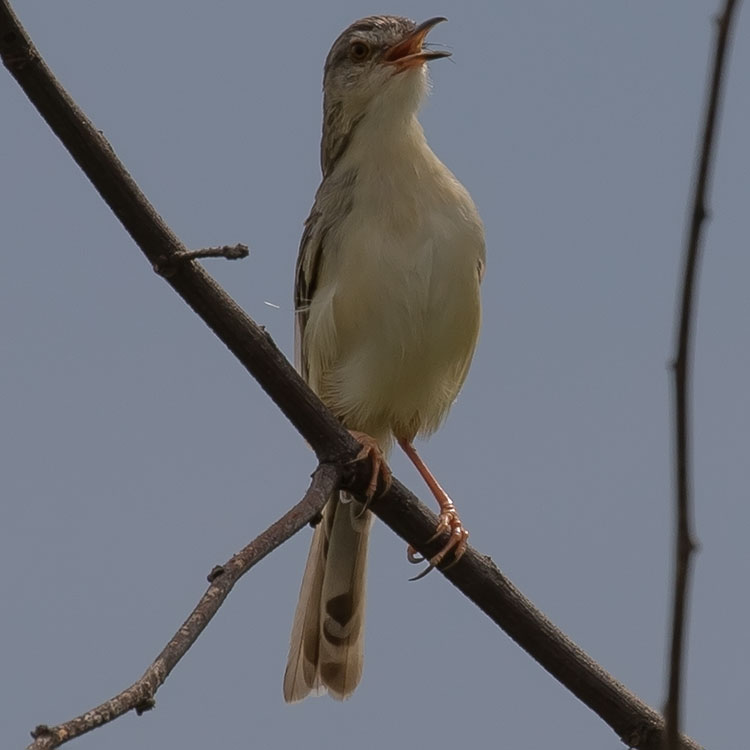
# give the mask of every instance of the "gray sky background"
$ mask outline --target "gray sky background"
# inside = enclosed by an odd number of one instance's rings
[[[662,705],[671,567],[672,504],[669,372],[675,293],[716,0],[647,2],[405,0],[398,6],[339,0],[315,3],[16,1],[16,10],[59,79],[107,137],[157,209],[190,247],[245,241],[253,250],[248,261],[207,263],[208,269],[289,354],[292,348],[291,287],[299,237],[317,185],[322,63],[332,41],[353,19],[376,12],[449,17],[429,38],[454,50],[453,59],[431,64],[434,89],[421,117],[432,147],[472,192],[486,224],[488,252],[482,340],[468,381],[447,423],[422,451],[460,507],[473,542],[583,648],[648,703]],[[0,552],[2,616],[0,706],[3,747],[23,747],[34,724],[66,720],[112,695],[137,678],[199,599],[210,567],[230,556],[299,498],[314,466],[313,455],[267,397],[186,305],[160,280],[4,69],[0,78],[0,209],[4,267],[0,279]],[[247,576],[157,696],[157,709],[140,718],[130,715],[74,743],[76,748],[379,748],[482,746],[528,750],[550,747],[595,750],[622,746],[613,733],[437,574],[415,585],[401,540],[379,525],[372,541],[365,675],[355,697],[342,705],[325,698],[284,706],[280,678],[310,533],[300,533]],[[748,708],[748,508],[750,197],[750,15],[743,9],[731,63],[700,286],[695,379],[695,502],[700,549],[692,591],[686,708],[687,730],[708,748],[741,748]],[[428,500],[414,472],[399,455],[392,462],[397,476]]]

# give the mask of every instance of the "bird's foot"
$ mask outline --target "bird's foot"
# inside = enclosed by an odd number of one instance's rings
[[[412,462],[428,486],[437,501],[440,508],[439,520],[434,534],[425,544],[429,544],[445,532],[450,532],[448,540],[444,546],[429,561],[428,567],[412,580],[418,580],[426,575],[441,563],[449,553],[453,553],[453,560],[442,570],[447,570],[458,562],[467,549],[469,533],[463,526],[454,504],[446,492],[439,484],[408,439],[400,438],[398,443]],[[426,559],[410,545],[407,549],[407,557],[410,562],[416,564],[422,562]]]
[[[445,532],[450,532],[450,536],[445,544],[429,561],[428,567],[412,580],[419,580],[441,564],[448,554],[452,552],[454,558],[444,570],[448,569],[457,563],[464,554],[468,545],[469,532],[464,528],[453,503],[446,495],[441,505],[441,510],[435,532],[427,541],[427,545],[436,539]],[[422,562],[426,559],[409,544],[406,555],[410,563],[417,564]]]
[[[376,492],[380,480],[383,484],[383,493],[389,489],[392,481],[392,473],[386,462],[384,454],[375,438],[364,432],[349,430],[350,434],[361,444],[362,448],[355,458],[355,462],[367,459],[371,459],[372,469],[369,483],[365,494],[366,498],[365,509],[368,507]]]

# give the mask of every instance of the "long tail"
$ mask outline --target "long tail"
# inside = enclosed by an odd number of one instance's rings
[[[325,507],[322,520],[315,529],[303,578],[292,630],[290,648],[283,684],[285,702],[296,702],[311,694],[320,695],[327,691],[336,699],[343,700],[353,692],[360,680],[363,666],[367,547],[372,515],[357,503],[344,501],[337,492]]]

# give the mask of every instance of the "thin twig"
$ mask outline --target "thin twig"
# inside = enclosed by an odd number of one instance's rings
[[[668,687],[665,709],[665,750],[676,750],[681,722],[681,697],[688,590],[691,562],[696,545],[692,524],[691,492],[692,476],[690,449],[690,393],[695,289],[702,242],[702,235],[706,214],[706,199],[714,151],[716,126],[721,100],[725,64],[734,12],[739,3],[734,0],[726,0],[722,14],[716,20],[716,41],[712,74],[708,87],[700,154],[684,255],[684,264],[675,357],[673,362],[675,459],[675,510],[674,581]]]
[[[660,716],[609,675],[548,620],[500,572],[490,559],[469,548],[459,563],[444,575],[471,599],[554,676],[602,718],[630,747],[658,750],[664,726]],[[152,264],[165,255],[188,252],[150,205],[104,139],[56,81],[13,14],[6,0],[0,0],[0,55],[13,76],[89,178]],[[238,358],[315,450],[321,462],[345,468],[358,453],[360,446],[308,388],[268,336],[223,291],[198,264],[182,263],[167,280]],[[429,559],[446,540],[420,543],[431,537],[438,519],[395,479],[389,491],[370,508],[403,538]],[[361,496],[369,478],[367,468],[354,466],[357,470],[341,477],[342,486]],[[135,704],[147,708],[150,695],[145,692]],[[683,739],[682,746],[691,750],[700,748],[693,740]],[[225,577],[219,570],[217,582]]]
[[[321,464],[314,472],[310,486],[300,502],[224,564],[213,569],[209,575],[210,585],[194,609],[173,637],[148,668],[140,679],[111,699],[71,720],[53,727],[40,725],[32,733],[34,740],[27,750],[50,750],[117,718],[132,710],[140,714],[154,707],[154,696],[171,672],[209,623],[238,580],[258,562],[320,514],[326,502],[339,483],[341,476],[340,468],[330,464]]]
[[[189,259],[197,258],[220,257],[231,260],[243,259],[249,255],[249,249],[247,245],[239,243],[234,245],[227,245],[204,248],[188,252],[186,257]]]
[[[189,251],[176,251],[167,256],[163,256],[155,261],[153,265],[154,271],[165,278],[175,274],[180,264],[196,259],[221,257],[230,260],[245,259],[249,254],[249,249],[247,245],[239,243],[239,244],[210,247]]]

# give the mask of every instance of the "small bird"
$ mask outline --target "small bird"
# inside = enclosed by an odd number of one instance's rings
[[[449,541],[429,563],[438,565],[450,551],[456,560],[465,552],[467,534],[453,504],[414,449],[413,439],[433,433],[445,418],[467,375],[480,329],[480,284],[485,267],[484,227],[469,193],[431,151],[416,115],[429,87],[426,63],[451,54],[422,47],[427,33],[445,18],[432,18],[418,25],[403,16],[371,16],[352,23],[335,41],[325,61],[321,163],[323,176],[303,232],[296,268],[295,297],[295,352],[297,368],[311,387],[363,446],[359,457],[372,459],[373,475],[368,494],[372,497],[380,477],[387,483],[391,475],[384,460],[395,439],[411,459],[441,506],[436,535],[449,530]],[[293,626],[283,689],[287,703],[326,692],[340,701],[353,693],[363,673],[366,549],[373,515],[342,493],[336,493],[328,502],[314,532]],[[420,560],[409,547],[409,560]]]

